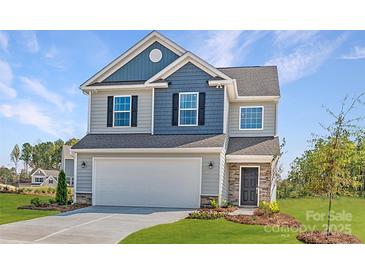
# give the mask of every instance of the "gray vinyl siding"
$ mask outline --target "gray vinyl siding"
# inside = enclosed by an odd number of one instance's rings
[[[68,176],[73,177],[74,175],[74,160],[72,159],[65,159],[65,165],[64,169],[66,176]]]
[[[209,87],[207,81],[213,78],[212,77],[191,63],[188,63],[167,78],[170,86],[166,89],[155,89],[155,96],[154,123],[154,134],[218,134],[223,133],[224,99],[224,92],[223,88]],[[200,126],[172,126],[172,97],[174,93],[178,93],[180,92],[205,92],[205,124]]]
[[[158,72],[177,59],[179,56],[159,43],[155,42],[142,52],[131,60],[126,64],[111,75],[102,82],[125,81],[147,80]],[[162,59],[158,62],[155,63],[150,60],[149,55],[151,50],[158,49],[162,52]]]
[[[122,90],[118,91],[100,91],[97,93],[91,95],[90,133],[151,133],[152,113],[152,90],[130,90],[128,91]],[[138,95],[138,106],[137,123],[137,127],[107,127],[107,96],[117,96],[119,95]]]
[[[94,154],[86,153],[77,153],[77,176],[76,191],[80,193],[85,192],[92,192],[92,157],[160,157],[202,157],[202,184],[201,195],[218,195],[219,191],[219,176],[220,154],[193,154],[195,153],[181,155],[183,154],[131,154],[111,153],[113,154],[103,153]],[[210,161],[213,161],[214,165],[212,169],[209,169],[208,165]],[[81,168],[81,164],[83,161],[87,164],[85,168]]]
[[[230,137],[248,137],[269,136],[276,136],[276,102],[267,102],[247,103],[243,103],[237,102],[239,103],[231,103],[229,110],[229,133]],[[263,119],[264,128],[261,130],[239,130],[239,125],[240,119],[239,115],[241,106],[264,106],[264,121]]]

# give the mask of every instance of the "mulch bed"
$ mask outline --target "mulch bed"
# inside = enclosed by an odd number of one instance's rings
[[[230,221],[243,224],[256,225],[260,225],[267,226],[265,225],[273,226],[277,226],[295,228],[299,228],[302,224],[297,220],[291,216],[281,213],[274,213],[276,214],[268,215],[251,215],[253,216],[247,215],[227,215],[225,218]]]
[[[326,232],[316,231],[309,231],[307,232],[303,232],[298,234],[297,238],[298,240],[308,244],[361,244],[361,242],[356,236],[348,234],[337,232],[333,232],[328,237]]]
[[[32,205],[21,206],[17,208],[20,209],[38,210],[55,211],[65,212],[74,210],[82,208],[87,207],[87,205],[73,204],[65,206],[55,204],[51,204],[53,205],[41,206],[37,207]]]
[[[235,211],[239,208],[235,207],[228,207],[226,208],[201,208],[197,211],[207,211],[212,212],[210,211],[219,212],[230,213]]]

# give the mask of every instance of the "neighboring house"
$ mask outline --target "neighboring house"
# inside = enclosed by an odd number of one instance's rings
[[[46,170],[39,168],[35,170],[31,176],[31,184],[35,186],[45,186],[56,187],[58,183],[58,179],[59,171],[57,170]]]
[[[193,208],[209,205],[211,198],[222,204],[225,200],[237,206],[257,206],[260,201],[275,200],[276,187],[275,174],[279,151],[279,141],[277,135],[277,122],[278,104],[280,95],[277,70],[276,66],[216,68],[157,32],[152,32],[147,36],[80,86],[84,94],[88,96],[88,134],[72,147],[75,158],[75,202],[97,205]]]
[[[66,181],[69,186],[73,186],[74,184],[74,159],[71,152],[71,146],[65,145],[64,145],[62,150],[61,159],[61,170],[64,170],[66,177]]]

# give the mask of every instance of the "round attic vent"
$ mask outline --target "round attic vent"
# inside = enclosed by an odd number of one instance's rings
[[[154,49],[150,51],[149,57],[151,61],[155,63],[159,62],[162,58],[162,52],[158,49]]]

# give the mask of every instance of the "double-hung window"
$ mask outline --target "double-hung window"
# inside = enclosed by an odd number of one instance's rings
[[[184,93],[179,93],[179,126],[197,126],[198,124],[198,107],[199,93],[197,92],[182,92]]]
[[[240,130],[259,130],[263,129],[263,116],[264,110],[262,106],[255,107],[257,106],[251,107],[240,107]]]
[[[114,99],[113,120],[113,126],[118,127],[127,127],[131,126],[131,96],[129,95],[127,96],[115,96]]]

